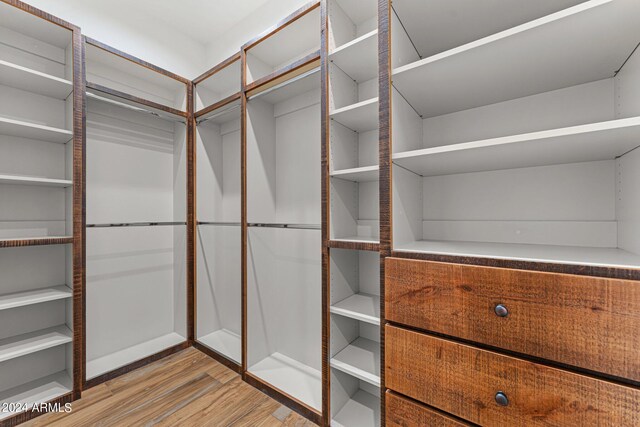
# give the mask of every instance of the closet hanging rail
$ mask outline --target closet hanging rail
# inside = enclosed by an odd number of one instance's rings
[[[198,221],[197,224],[200,225],[204,225],[223,226],[239,226],[242,224],[239,222],[228,222],[220,221],[216,222],[202,221]]]
[[[301,224],[279,223],[249,223],[247,227],[276,228],[299,229],[317,230],[321,230],[321,224]]]
[[[186,225],[186,222],[136,222],[134,223],[114,223],[92,224],[87,224],[86,227],[89,228],[105,228],[128,227],[139,227],[162,226],[171,226]]]
[[[205,115],[203,115],[197,118],[196,123],[198,125],[209,120],[219,117],[232,112],[236,110],[240,110],[241,106],[238,102],[237,104],[232,104],[227,108],[221,107],[221,108],[210,113]]]

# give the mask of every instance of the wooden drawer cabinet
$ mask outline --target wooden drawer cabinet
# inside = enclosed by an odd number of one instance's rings
[[[425,406],[398,395],[392,392],[387,391],[385,396],[386,410],[386,427],[422,427],[426,426],[435,427],[465,427],[470,425],[446,415],[435,411]]]
[[[640,426],[640,390],[511,357],[393,326],[386,325],[386,349],[385,364],[386,384],[388,388],[474,423],[493,426]],[[500,391],[506,398],[502,407],[498,402]]]
[[[386,318],[390,321],[510,350],[640,382],[640,282],[633,281],[443,263],[393,258],[386,258]]]

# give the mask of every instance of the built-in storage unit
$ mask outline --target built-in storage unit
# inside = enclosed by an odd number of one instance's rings
[[[242,293],[241,176],[241,145],[240,58],[237,54],[230,63],[214,68],[215,72],[196,81],[197,100],[217,103],[226,98],[223,104],[212,110],[204,104],[196,114],[197,129],[196,136],[196,194],[197,206],[196,251],[197,255],[196,298],[196,341],[238,365],[242,364]]]
[[[410,40],[414,43],[393,51],[393,207],[394,249],[404,251],[589,265],[633,267],[640,265],[638,179],[640,134],[640,54],[633,54],[640,38],[637,20],[640,15],[639,2],[619,0],[512,2],[493,11],[485,5],[465,8],[443,1],[438,14],[421,4],[400,0],[393,5],[402,24],[392,26],[394,40]],[[421,18],[440,22],[428,31]],[[437,29],[458,38],[435,36]]]
[[[102,381],[112,371],[184,343],[187,338],[187,141],[186,82],[160,72],[96,41],[87,40],[87,267],[87,313],[86,378],[89,383]]]
[[[81,85],[77,80],[81,75],[82,65],[79,55],[79,29],[20,3],[0,2],[0,145],[0,407],[0,424],[18,422],[27,419],[33,403],[69,401],[79,397],[75,374],[79,360],[74,350],[80,343],[73,340],[80,325],[73,318],[80,306],[74,303],[74,294],[82,284],[75,275],[81,249],[81,217],[74,215],[74,209],[81,205],[81,170],[82,164],[81,123],[74,119],[74,112],[82,110]]]
[[[246,116],[247,264],[247,368],[249,374],[285,393],[318,413],[322,409],[321,306],[320,149],[320,70],[316,68],[311,71],[291,78],[285,82],[248,98]]]

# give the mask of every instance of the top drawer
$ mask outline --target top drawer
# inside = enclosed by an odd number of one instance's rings
[[[453,264],[393,258],[387,258],[385,266],[385,312],[386,320],[490,345],[640,382],[640,282],[632,281]]]

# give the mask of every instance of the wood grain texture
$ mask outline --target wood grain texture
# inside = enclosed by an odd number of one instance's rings
[[[357,250],[366,251],[379,252],[381,246],[377,243],[369,242],[343,241],[337,240],[328,240],[327,245],[329,248],[342,249]]]
[[[640,426],[640,389],[621,385],[507,356],[432,336],[387,325],[386,330],[386,379],[388,388],[479,425],[504,426],[524,425],[529,426]],[[509,400],[508,406],[499,406],[494,399],[498,391],[504,392]]]
[[[139,97],[114,89],[96,83],[88,82],[86,84],[86,88],[101,92],[110,95],[154,109],[160,110],[175,116],[186,118],[189,114],[185,111],[183,111]]]
[[[194,340],[193,347],[215,360],[229,369],[239,374],[243,373],[241,365],[229,359],[223,355],[210,348],[196,340]]]
[[[80,31],[80,28],[75,25],[68,22],[46,12],[21,1],[17,0],[0,0],[1,1],[33,15],[39,17],[57,25],[73,31]]]
[[[386,319],[398,323],[493,346],[635,381],[640,381],[640,282],[464,265],[386,258]],[[498,317],[493,310],[500,303],[508,309],[507,317]]]
[[[187,336],[188,342],[192,345],[195,340],[196,335],[197,297],[197,282],[196,229],[196,206],[197,202],[196,197],[196,125],[194,111],[195,109],[194,84],[190,82],[187,86],[187,112],[188,116],[187,121],[187,156],[186,161],[187,165],[186,196],[187,209],[186,216],[187,220],[186,253],[187,267],[186,276],[187,286],[186,293],[187,307],[186,311],[187,319]]]
[[[111,426],[156,425],[162,426],[312,426],[310,422],[242,381],[238,375],[195,349],[188,349],[88,390],[81,399],[73,403],[73,411],[68,414],[49,413],[24,425],[28,427],[45,426],[68,427],[81,427],[94,425]]]
[[[72,244],[74,240],[73,236],[62,236],[60,237],[46,237],[36,238],[14,239],[0,239],[0,248],[11,248],[15,247],[36,246],[51,245]]]
[[[248,282],[247,261],[248,253],[247,242],[248,238],[247,199],[247,133],[248,119],[246,83],[247,69],[247,63],[246,52],[243,48],[241,52],[241,83],[242,87],[241,100],[241,240],[241,262],[242,300],[241,304],[242,324],[241,344],[242,360],[242,377],[246,380],[248,366],[247,357],[247,348],[248,324],[247,320],[248,304]]]
[[[193,80],[193,84],[197,85],[198,84],[209,78],[220,71],[236,62],[241,61],[241,53],[237,52],[215,66],[205,72]],[[237,77],[240,78],[240,76]]]
[[[472,425],[454,418],[446,414],[397,394],[390,391],[385,392],[386,412],[386,426],[391,427],[421,427],[425,426],[436,427],[463,427]]]
[[[245,91],[249,97],[253,96],[270,88],[320,66],[320,49],[266,76],[252,82],[245,86]]]
[[[240,91],[223,99],[215,103],[200,110],[195,113],[195,117],[198,118],[202,116],[210,113],[235,101],[241,98]]]

